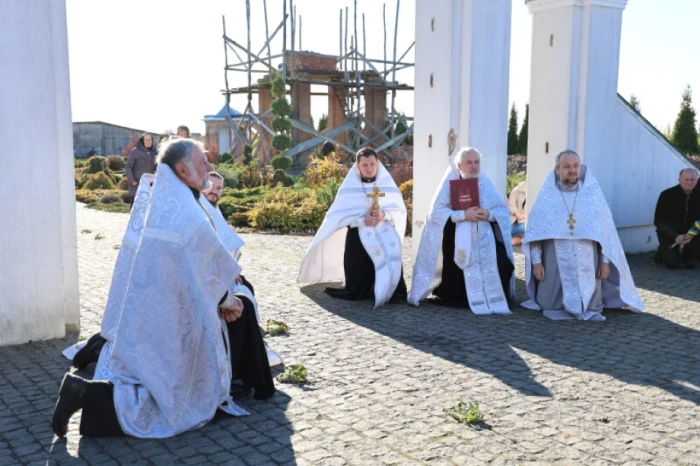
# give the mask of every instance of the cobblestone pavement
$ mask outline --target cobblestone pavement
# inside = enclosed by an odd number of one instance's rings
[[[282,354],[287,363],[305,363],[311,381],[305,386],[278,385],[279,393],[266,403],[247,399],[241,402],[253,415],[237,419],[221,415],[201,429],[167,440],[113,439],[83,439],[77,434],[78,416],[73,417],[66,441],[54,438],[49,423],[61,378],[70,365],[59,353],[79,336],[0,349],[0,464],[301,464],[585,464],[700,464],[700,270],[664,271],[653,264],[648,255],[631,257],[630,264],[648,310],[642,316],[620,311],[607,312],[608,322],[552,322],[533,312],[517,309],[512,316],[476,316],[467,311],[430,306],[390,305],[374,312],[369,302],[351,303],[327,299],[319,285],[298,291],[294,278],[310,237],[246,234],[243,265],[259,296],[263,317],[285,320],[290,326],[289,335],[269,338],[268,343]],[[113,266],[128,216],[91,211],[78,205],[78,230],[82,320],[81,339],[98,331]],[[447,419],[442,410],[460,399],[479,403],[488,425],[478,431]],[[523,299],[522,254],[517,255],[519,299]],[[411,273],[408,239],[404,263],[407,280]]]

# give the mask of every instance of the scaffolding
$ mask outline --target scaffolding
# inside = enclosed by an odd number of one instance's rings
[[[397,44],[400,0],[396,0],[396,16],[393,41],[393,58],[387,61],[387,37],[386,4],[383,5],[384,41],[384,59],[368,58],[366,49],[365,14],[361,14],[362,40],[358,34],[357,0],[354,0],[352,35],[349,23],[350,12],[348,6],[339,10],[339,55],[327,55],[302,50],[302,15],[297,16],[294,0],[282,0],[282,20],[270,35],[268,25],[267,0],[263,1],[266,40],[258,50],[251,47],[251,17],[250,0],[246,0],[246,35],[245,46],[227,35],[225,17],[222,17],[225,58],[225,90],[226,109],[230,109],[231,95],[247,94],[247,104],[242,114],[234,119],[227,110],[227,118],[229,129],[230,153],[241,153],[240,146],[247,145],[255,147],[254,157],[268,161],[275,151],[269,143],[275,133],[270,127],[272,116],[268,105],[258,105],[259,114],[253,110],[253,95],[258,95],[258,102],[268,102],[272,78],[278,72],[282,74],[290,90],[293,111],[291,117],[293,145],[286,153],[297,166],[305,164],[310,153],[318,146],[328,142],[349,154],[354,154],[360,147],[372,146],[385,162],[391,163],[397,158],[411,158],[410,154],[401,143],[413,133],[413,118],[397,113],[395,104],[398,91],[413,91],[413,87],[396,81],[396,71],[412,68],[415,64],[402,61],[415,45],[415,40],[401,56],[397,56]],[[321,133],[315,129],[310,116],[310,97],[322,95],[329,96],[329,127]],[[247,86],[232,88],[228,85],[231,72],[247,74]],[[271,41],[282,31],[282,49],[275,51],[271,49]],[[326,92],[311,92],[311,85],[326,87]],[[399,121],[406,130],[397,135],[396,128]],[[308,113],[304,106],[304,99],[308,99]],[[263,75],[254,82],[253,75]],[[386,102],[390,94],[390,105]]]

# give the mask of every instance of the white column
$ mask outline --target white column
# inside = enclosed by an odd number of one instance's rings
[[[499,191],[505,194],[507,159],[507,134],[511,8],[511,0],[417,0],[416,5],[416,42],[414,110],[414,200],[413,237],[414,255],[417,250],[426,215],[435,190],[449,162],[447,135],[452,127],[457,133],[457,147],[470,146],[478,148],[483,154],[482,169],[495,184]]]
[[[72,137],[65,2],[61,0],[0,0],[0,41],[3,49],[0,55],[0,157],[3,169],[0,173],[0,198],[4,199],[0,217],[0,345],[17,344],[33,340],[63,337],[66,331],[79,329],[78,284]]]
[[[553,168],[556,154],[568,148],[575,150],[594,171],[607,195],[613,178],[606,176],[604,161],[618,156],[620,146],[617,92],[622,12],[626,6],[627,0],[531,0],[528,5],[533,18],[532,54],[528,156],[528,199],[534,199],[546,177]],[[529,208],[535,202],[527,202]]]

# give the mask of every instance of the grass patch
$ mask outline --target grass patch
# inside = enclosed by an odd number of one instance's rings
[[[115,213],[130,213],[131,209],[130,205],[125,203],[117,203],[105,204],[97,202],[94,202],[87,205],[86,207],[91,209]]]
[[[465,402],[461,400],[454,406],[443,410],[445,414],[462,424],[474,425],[483,423],[485,419],[481,412],[477,403]]]
[[[279,321],[271,319],[267,319],[265,325],[264,330],[263,328],[265,334],[274,335],[283,334],[288,332],[288,327],[286,323],[282,321]]]
[[[304,384],[307,380],[307,370],[303,364],[293,364],[285,367],[285,372],[277,376],[276,380],[282,383],[293,384]]]

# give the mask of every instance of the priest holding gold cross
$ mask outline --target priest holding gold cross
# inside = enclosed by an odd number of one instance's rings
[[[314,238],[303,260],[297,280],[298,284],[308,284],[332,282],[343,282],[343,288],[327,288],[326,293],[335,298],[349,300],[373,299],[375,309],[390,301],[395,302],[405,299],[407,292],[401,261],[402,246],[406,228],[407,214],[402,195],[385,167],[379,162],[376,152],[370,148],[361,148],[356,155],[356,161],[340,187],[336,197]]]
[[[575,151],[567,150],[556,156],[555,169],[545,181],[530,212],[523,244],[523,251],[526,261],[526,284],[530,299],[521,305],[527,309],[542,310],[546,317],[556,320],[568,319],[604,321],[603,308],[623,308],[638,312],[642,311],[643,305],[635,287],[630,271],[611,213],[599,184],[591,171],[581,161]]]

